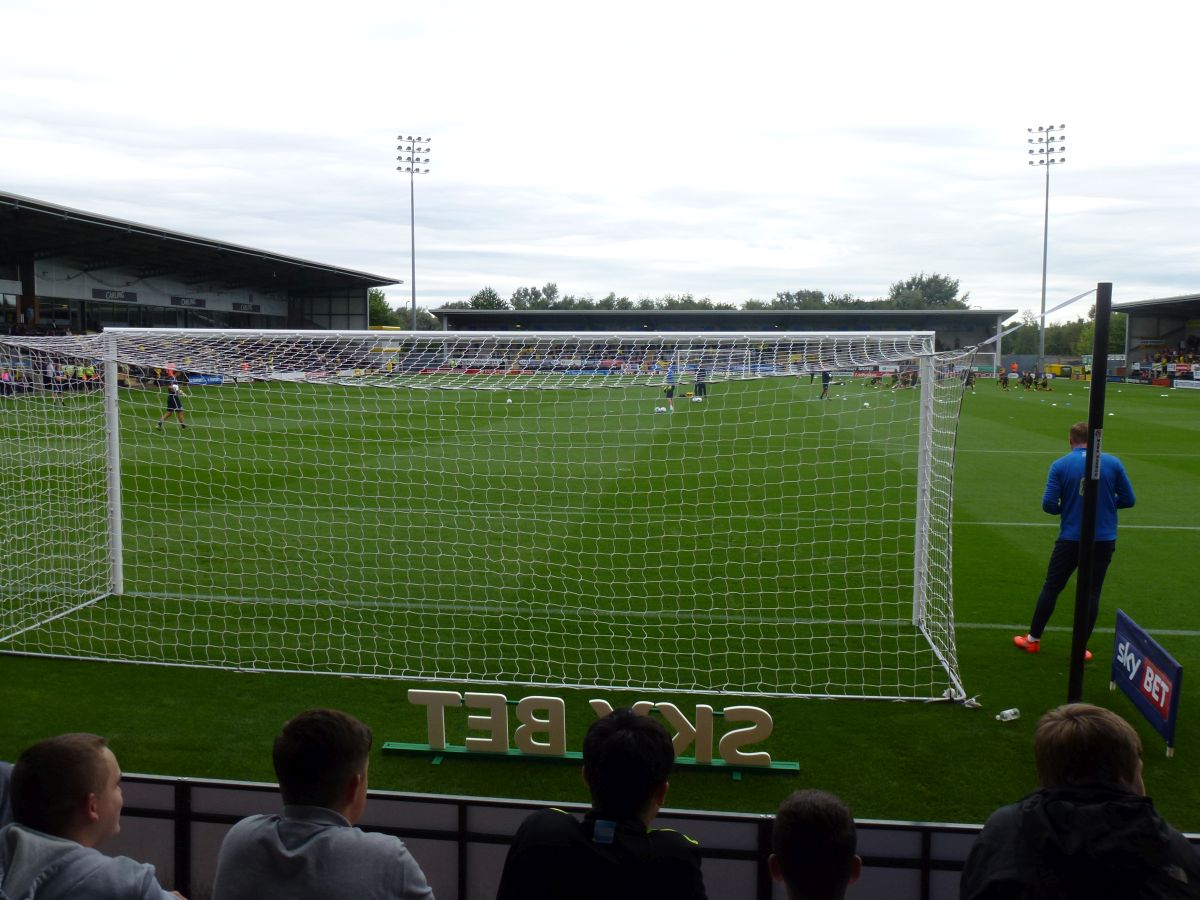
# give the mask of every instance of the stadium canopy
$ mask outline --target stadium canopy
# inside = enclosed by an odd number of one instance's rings
[[[593,309],[533,310],[503,310],[446,308],[432,310],[447,331],[496,331],[513,330],[550,331],[697,332],[730,331],[838,332],[845,331],[935,331],[940,346],[949,349],[977,345],[999,333],[1002,323],[1016,314],[1018,310],[953,309],[949,310],[910,309],[757,310],[597,310]]]
[[[43,328],[68,327],[79,330],[98,325],[123,325],[253,327],[366,328],[368,288],[399,283],[399,279],[352,270],[65,207],[0,191],[0,307],[5,325],[25,325],[27,308],[33,308],[33,325]]]
[[[1114,304],[1113,311],[1128,314],[1125,349],[1126,359],[1129,363],[1164,350],[1188,349],[1195,353],[1200,346],[1200,292],[1172,297]]]

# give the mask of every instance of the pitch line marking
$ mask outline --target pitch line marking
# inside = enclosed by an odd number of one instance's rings
[[[969,526],[1002,527],[1058,528],[1060,524],[1056,521],[1040,522],[1013,522],[973,521],[955,520],[955,527]],[[1121,524],[1118,531],[1133,530],[1200,531],[1200,526],[1136,524]]]
[[[969,630],[988,630],[1024,632],[1027,628],[1027,623],[1019,624],[991,623],[975,623],[956,621],[955,625],[956,629]],[[1154,635],[1162,635],[1176,637],[1200,637],[1200,630],[1176,629],[1156,629],[1146,629]],[[1048,626],[1045,630],[1049,632],[1064,633],[1069,634],[1074,630],[1071,626]],[[1097,627],[1094,633],[1114,634],[1116,629]]]

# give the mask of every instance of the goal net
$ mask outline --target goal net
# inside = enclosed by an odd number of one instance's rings
[[[115,329],[91,336],[0,338],[0,465],[6,473],[0,504],[11,547],[0,559],[0,652],[166,664],[546,686],[579,686],[787,696],[962,698],[952,618],[951,515],[954,446],[967,354],[934,354],[932,333],[653,334],[278,332]]]

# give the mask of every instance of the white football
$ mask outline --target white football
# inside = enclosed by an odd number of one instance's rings
[[[510,404],[513,402],[511,398],[507,398],[506,400],[506,404]]]

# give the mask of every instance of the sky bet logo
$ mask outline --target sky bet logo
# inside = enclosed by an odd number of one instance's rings
[[[1168,719],[1173,685],[1169,677],[1155,668],[1149,659],[1139,657],[1129,641],[1118,643],[1117,654],[1117,663],[1124,668],[1130,681],[1134,681],[1139,678],[1138,674],[1141,670],[1140,680],[1136,681],[1138,690],[1148,703],[1156,709],[1164,721]]]

